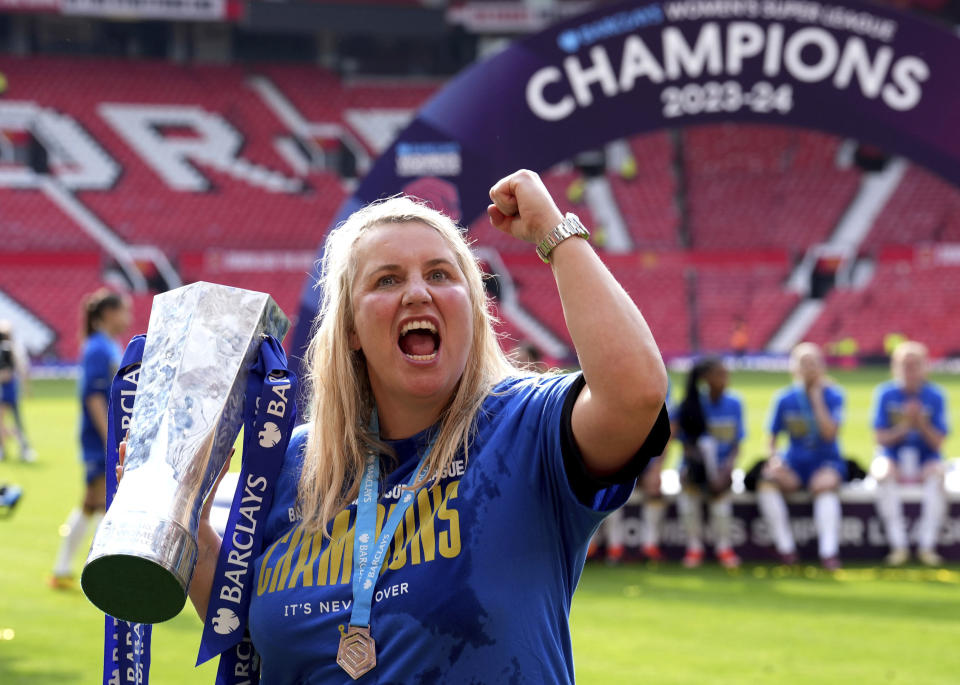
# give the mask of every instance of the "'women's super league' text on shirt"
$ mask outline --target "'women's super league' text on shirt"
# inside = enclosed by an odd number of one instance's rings
[[[769,431],[774,435],[784,432],[788,433],[789,443],[784,458],[788,466],[797,473],[805,485],[816,470],[823,466],[830,466],[839,472],[842,477],[846,477],[847,467],[840,453],[837,440],[824,440],[818,429],[811,404],[805,388],[800,385],[793,385],[780,391],[774,399]],[[844,395],[840,389],[832,385],[823,387],[823,399],[831,418],[840,426],[843,420]]]
[[[896,381],[890,381],[879,386],[875,392],[873,429],[889,429],[897,425],[902,419],[905,405],[911,400],[917,400],[932,426],[945,435],[949,433],[947,419],[946,398],[943,390],[933,383],[925,383],[917,393],[909,394]],[[915,450],[919,463],[941,458],[939,451],[925,441],[920,432],[916,430],[910,430],[901,442],[888,446],[882,446],[883,454],[899,463],[907,450]]]
[[[82,411],[80,436],[87,483],[104,474],[106,446],[90,415],[86,402],[91,395],[102,395],[106,402],[109,398],[110,385],[122,359],[122,351],[116,342],[104,333],[97,331],[90,335],[84,343],[79,388]]]
[[[712,401],[708,393],[701,392],[700,399],[708,434],[715,440],[717,447],[717,462],[723,464],[733,453],[745,436],[742,401],[736,393],[724,391],[716,402]],[[683,441],[685,436],[680,431],[676,438]],[[679,407],[675,407],[673,415],[679,416]]]
[[[582,570],[588,541],[605,514],[626,502],[635,481],[596,487],[588,497],[574,492],[569,474],[571,458],[583,465],[569,426],[573,403],[583,385],[581,374],[502,382],[483,404],[468,459],[457,458],[440,478],[420,490],[396,532],[374,593],[370,632],[377,644],[377,666],[359,681],[386,684],[498,682],[571,683],[574,677],[568,620],[571,599]],[[339,513],[328,526],[332,539],[303,531],[294,506],[306,435],[302,429],[292,438],[265,529],[264,552],[256,561],[249,624],[253,642],[261,656],[263,685],[351,682],[336,662],[340,626],[347,628],[352,607],[352,567],[356,502]],[[378,506],[377,534],[430,439],[432,428],[416,436],[389,443],[397,453],[396,465],[384,481]],[[633,464],[639,464],[660,453],[670,433],[664,411]]]

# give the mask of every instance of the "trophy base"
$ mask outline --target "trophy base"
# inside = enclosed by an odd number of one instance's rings
[[[137,521],[115,522],[104,518],[102,527],[115,529],[99,539],[113,539],[110,549],[98,549],[95,543],[81,576],[81,586],[88,599],[104,613],[119,619],[137,623],[158,623],[176,617],[185,605],[189,584],[197,558],[197,545],[190,533],[180,525],[171,521]]]

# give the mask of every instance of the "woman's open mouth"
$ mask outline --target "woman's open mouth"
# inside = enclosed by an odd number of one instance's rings
[[[436,358],[440,348],[441,340],[437,327],[433,322],[425,319],[407,321],[401,328],[398,341],[398,345],[402,353],[408,358],[414,361],[430,361]]]

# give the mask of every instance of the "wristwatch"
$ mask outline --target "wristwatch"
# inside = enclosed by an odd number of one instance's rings
[[[552,232],[542,239],[538,244],[536,248],[538,254],[545,263],[550,263],[549,257],[555,247],[563,241],[574,236],[578,236],[585,239],[589,239],[590,233],[583,225],[576,215],[568,212],[563,219]]]

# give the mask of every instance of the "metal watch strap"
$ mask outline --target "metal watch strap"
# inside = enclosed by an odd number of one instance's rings
[[[545,263],[549,263],[549,257],[555,247],[565,240],[571,237],[578,236],[589,240],[589,232],[583,225],[576,215],[568,212],[563,219],[552,232],[543,238],[538,244],[536,248],[538,254]]]

